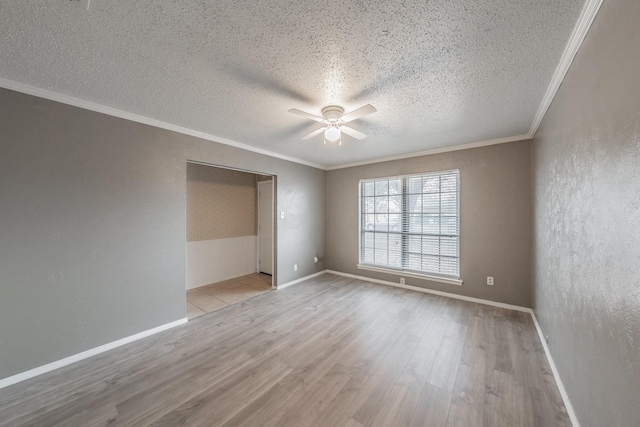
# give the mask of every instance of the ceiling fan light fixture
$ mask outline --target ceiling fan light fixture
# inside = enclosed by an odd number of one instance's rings
[[[326,142],[331,143],[335,143],[340,141],[341,137],[341,132],[338,126],[334,125],[331,125],[327,127],[327,128],[324,132],[324,137]]]
[[[341,137],[343,133],[358,140],[365,139],[367,135],[352,128],[344,125],[347,123],[377,111],[372,105],[368,104],[350,112],[345,115],[343,108],[335,105],[326,107],[322,109],[322,117],[318,116],[296,109],[290,109],[289,112],[323,124],[325,127],[318,129],[303,137],[302,140],[308,140],[317,136],[323,133],[324,139],[324,144],[334,144],[341,145]]]

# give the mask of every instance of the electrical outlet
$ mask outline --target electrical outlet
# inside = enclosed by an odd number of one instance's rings
[[[281,211],[280,216],[281,219],[284,219],[285,217],[285,212],[283,211]]]
[[[297,271],[298,267],[297,264],[294,264],[293,269],[294,267],[294,271]]]
[[[314,257],[314,263],[318,263],[319,260],[318,257]]]
[[[400,278],[400,284],[403,285],[405,284],[405,278]]]
[[[493,286],[494,284],[494,278],[490,276],[488,276],[487,279],[487,285]]]

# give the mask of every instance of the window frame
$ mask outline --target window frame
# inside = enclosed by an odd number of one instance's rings
[[[422,279],[457,285],[462,285],[463,281],[460,277],[461,266],[460,245],[461,230],[460,207],[461,193],[460,170],[456,169],[446,170],[371,178],[360,179],[358,185],[358,261],[357,268],[366,270]],[[411,213],[406,210],[409,196],[414,194],[410,193],[407,185],[409,177],[419,177],[440,176],[455,173],[457,177],[456,182],[456,211],[455,216],[457,220],[457,242],[456,253],[458,271],[455,276],[433,271],[414,270],[406,267],[405,258],[408,252],[406,248],[406,240],[409,235],[408,226]],[[371,263],[364,263],[363,258],[363,233],[368,232],[363,227],[363,217],[368,212],[363,212],[363,197],[364,183],[369,182],[397,180],[402,179],[402,189],[400,195],[402,199],[401,222],[403,224],[400,232],[402,241],[401,255],[402,259],[400,267]],[[389,229],[377,232],[385,233],[388,237],[393,232]],[[425,233],[423,229],[418,236],[434,236],[433,234]],[[439,206],[438,218],[442,218],[442,207]],[[454,236],[439,233],[438,236]],[[423,190],[420,195],[427,194]],[[437,256],[442,258],[442,253]],[[386,197],[392,197],[388,193]]]

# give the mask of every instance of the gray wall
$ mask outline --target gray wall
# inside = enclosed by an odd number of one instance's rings
[[[257,235],[257,179],[258,175],[235,170],[192,163],[187,163],[187,242],[231,238],[236,237]]]
[[[313,264],[313,257],[324,253],[325,172],[320,170],[109,116],[6,90],[0,89],[0,256],[0,378],[4,378],[118,339],[185,317],[186,167],[188,159],[276,175],[277,205],[287,216],[277,224],[277,282],[281,284],[324,269],[323,263]],[[298,272],[293,271],[293,263],[299,264]]]
[[[358,257],[358,188],[360,179],[453,169],[460,169],[461,205],[461,237],[460,246],[462,287],[453,285],[406,277],[406,284],[528,307],[530,306],[531,256],[531,156],[530,141],[512,143],[334,170],[327,172],[327,268],[348,273],[395,282],[399,282],[399,276],[357,269]],[[486,276],[492,276],[496,279],[493,287],[486,285]]]
[[[604,2],[534,140],[534,186],[535,250],[533,300],[534,309],[543,330],[549,335],[551,352],[578,418],[582,426],[640,426],[640,86],[638,78],[640,67],[640,3],[636,0]]]

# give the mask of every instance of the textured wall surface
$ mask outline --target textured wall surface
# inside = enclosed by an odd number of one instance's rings
[[[640,85],[637,80],[640,67],[640,1],[623,0],[604,3],[534,140],[535,247],[534,308],[542,328],[550,338],[550,349],[572,404],[582,427],[619,426],[640,426]]]
[[[324,269],[324,263],[313,264],[313,255],[324,253],[325,172],[320,170],[152,127],[2,89],[0,98],[0,379],[185,317],[186,179],[187,159],[276,175],[277,207],[287,213],[286,219],[278,219],[275,240],[277,250],[276,277],[280,285]],[[298,271],[293,271],[293,263],[298,263]]]
[[[257,191],[256,174],[190,163],[187,166],[187,242],[256,235],[257,211]]]
[[[358,186],[361,179],[454,169],[460,169],[460,222],[461,226],[460,249],[460,268],[463,287],[406,277],[406,284],[523,306],[530,307],[531,241],[531,162],[530,140],[513,143],[381,163],[329,171],[327,177],[327,268],[348,273],[395,282],[399,281],[399,276],[358,269]],[[486,286],[486,276],[494,276],[495,286]]]

